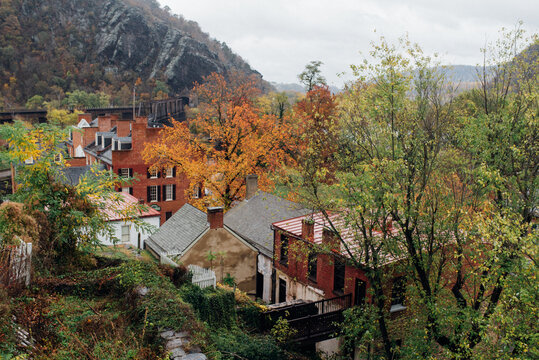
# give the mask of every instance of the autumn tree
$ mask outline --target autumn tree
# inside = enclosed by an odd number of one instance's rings
[[[204,78],[204,83],[195,85],[194,91],[199,101],[199,107],[193,111],[195,117],[188,123],[174,122],[173,126],[163,128],[158,142],[146,145],[144,157],[147,162],[157,167],[174,166],[186,175],[190,181],[189,195],[194,193],[197,189],[207,189],[210,195],[202,199],[192,199],[193,203],[200,207],[204,207],[210,204],[221,205],[228,209],[234,201],[243,199],[245,189],[245,176],[251,174],[258,174],[260,186],[267,188],[272,186],[271,174],[283,163],[286,155],[280,146],[284,132],[283,126],[274,116],[266,114],[256,105],[255,98],[259,95],[259,91],[255,86],[255,80],[239,73],[230,74],[228,80],[221,74],[213,73]]]
[[[338,149],[339,118],[338,115],[338,104],[336,96],[332,94],[327,86],[314,86],[312,90],[308,91],[305,97],[296,103],[293,110],[292,125],[298,140],[295,144],[295,152],[294,156],[297,166],[304,172],[312,172],[307,178],[322,181],[330,179],[334,174],[336,160],[334,156]]]

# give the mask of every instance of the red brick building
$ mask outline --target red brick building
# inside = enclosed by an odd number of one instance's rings
[[[68,162],[73,166],[82,166],[91,165],[97,162],[107,169],[125,178],[133,178],[132,183],[118,190],[128,193],[139,199],[143,200],[161,213],[161,224],[171,217],[173,213],[186,203],[185,192],[189,184],[188,179],[182,174],[177,173],[176,168],[161,169],[157,171],[149,172],[149,165],[144,162],[142,155],[146,143],[156,141],[162,126],[150,126],[146,117],[137,117],[135,121],[131,119],[124,119],[117,115],[109,115],[99,116],[92,120],[90,114],[80,114],[78,124],[67,144],[68,151],[71,158]]]
[[[275,292],[275,298],[277,302],[289,301],[299,299],[317,301],[351,293],[353,305],[359,305],[367,301],[369,284],[364,271],[360,268],[353,266],[347,261],[348,253],[342,250],[340,241],[330,229],[327,221],[321,213],[314,213],[274,223],[274,267],[276,271]],[[394,312],[405,309],[404,302],[404,277],[395,277],[391,286],[391,311]],[[352,232],[345,229],[339,229],[353,254],[356,250],[358,259],[360,249],[354,246],[354,241]],[[338,227],[344,225],[337,214],[330,214],[330,220]]]

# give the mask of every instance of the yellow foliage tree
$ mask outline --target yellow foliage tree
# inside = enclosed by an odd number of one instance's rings
[[[162,129],[159,142],[147,144],[144,155],[146,161],[156,167],[175,166],[191,180],[187,196],[193,194],[197,189],[206,188],[209,195],[203,198],[191,198],[191,202],[200,208],[217,205],[223,206],[228,210],[234,201],[243,199],[245,192],[245,176],[251,174],[258,174],[261,188],[269,188],[273,186],[269,175],[276,171],[285,160],[287,156],[282,146],[285,129],[275,116],[266,114],[254,101],[259,92],[253,78],[235,73],[230,75],[228,82],[223,75],[213,73],[204,79],[205,83],[196,85],[194,90],[201,102],[194,118],[189,124],[176,122],[173,126]]]

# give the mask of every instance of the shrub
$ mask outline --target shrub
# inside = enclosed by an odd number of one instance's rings
[[[7,293],[3,287],[0,287],[0,358],[15,351],[15,336],[11,315],[11,306],[10,299]]]
[[[285,353],[270,337],[264,336],[251,336],[239,331],[234,331],[230,332],[217,332],[212,335],[212,340],[215,344],[220,356],[216,358],[230,360],[241,358],[252,360],[263,360],[286,359],[287,357]]]
[[[198,316],[202,321],[206,321],[211,328],[216,329],[224,327],[229,328],[236,324],[236,320],[235,301],[233,293],[225,290],[208,288],[202,289],[195,285],[191,285],[182,287],[182,298],[193,306]]]

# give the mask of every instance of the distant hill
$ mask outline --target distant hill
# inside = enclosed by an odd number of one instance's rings
[[[238,55],[234,54],[226,44],[212,38],[201,30],[197,23],[169,13],[153,0],[1,0],[0,5],[0,95],[7,107],[14,104],[22,104],[33,95],[41,95],[50,100],[61,98],[64,93],[78,89],[89,91],[103,91],[116,96],[119,102],[127,102],[134,83],[139,76],[143,82],[136,91],[151,97],[157,88],[170,93],[179,93],[191,87],[194,81],[200,82],[204,76],[214,71],[224,73],[233,70],[256,75],[260,80],[260,86],[267,89],[271,86]]]
[[[306,93],[306,90],[304,86],[296,83],[281,83],[271,82],[271,84],[277,91],[282,92],[291,92]],[[335,94],[339,93],[343,90],[334,86],[329,86],[330,91]]]

